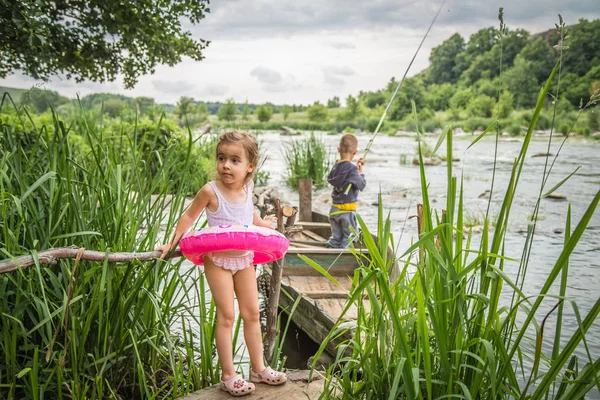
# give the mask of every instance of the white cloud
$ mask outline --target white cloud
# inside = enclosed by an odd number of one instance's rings
[[[256,78],[260,82],[266,84],[277,84],[282,81],[282,77],[280,73],[271,69],[264,67],[254,67],[250,73],[250,75]]]
[[[337,96],[344,98],[362,91],[381,89],[393,76],[400,79],[442,1],[374,0],[368,2],[355,0],[307,0],[300,2],[289,0],[224,0],[211,3],[211,13],[191,30],[194,37],[212,40],[201,63],[188,59],[175,66],[157,66],[155,74],[141,77],[134,90],[125,90],[121,81],[105,84],[91,83],[77,84],[72,81],[53,80],[45,86],[71,97],[78,93],[107,92],[120,93],[130,96],[152,96],[160,103],[168,102],[173,104],[183,95],[204,101],[224,101],[230,97],[239,102],[291,104],[310,104]],[[430,50],[458,31],[467,41],[471,34],[483,28],[497,25],[498,7],[504,7],[505,21],[509,28],[523,28],[533,33],[552,28],[560,13],[568,24],[576,23],[579,18],[600,19],[600,2],[596,0],[579,0],[575,2],[552,0],[462,0],[447,2],[408,74],[413,75],[427,66]],[[30,87],[33,82],[15,73],[0,82],[2,86]]]

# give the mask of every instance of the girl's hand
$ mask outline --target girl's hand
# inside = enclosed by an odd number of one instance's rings
[[[173,245],[170,243],[166,244],[164,244],[156,248],[155,251],[159,251],[162,252],[160,259],[164,259],[165,256],[170,252],[174,250]]]
[[[264,225],[262,226],[270,228],[275,229],[273,226],[273,222],[275,222],[277,221],[277,217],[274,215],[266,215],[266,216],[262,218]]]

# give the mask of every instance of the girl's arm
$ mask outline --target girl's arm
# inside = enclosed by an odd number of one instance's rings
[[[162,245],[154,250],[162,251],[161,259],[169,252],[175,249],[176,245],[186,232],[187,233],[193,224],[197,219],[203,210],[207,207],[214,192],[207,183],[197,194],[189,207],[180,218],[176,226],[172,240],[168,243]]]
[[[267,215],[263,218],[261,218],[256,210],[255,209],[253,216],[253,221],[252,223],[257,226],[265,227],[275,229],[272,225],[273,221],[277,221],[277,219],[275,215]]]

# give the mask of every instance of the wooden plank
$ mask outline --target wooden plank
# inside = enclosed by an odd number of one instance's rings
[[[353,251],[348,249],[330,248],[315,248],[311,249],[298,249],[288,250],[287,254],[291,253],[298,254],[304,254],[308,255],[312,253],[312,254],[325,255],[342,255],[346,254],[350,255],[354,255]],[[369,254],[368,249],[355,249],[354,251],[364,254]]]
[[[312,240],[302,240],[290,239],[290,242],[291,246],[298,244],[303,246],[297,246],[297,247],[304,248],[315,248],[324,247],[325,243],[316,242]],[[308,246],[309,247],[305,247],[304,245]]]
[[[326,277],[312,276],[285,276],[284,280],[286,284],[295,287],[300,292],[313,299],[328,298],[341,298],[343,299],[347,297],[352,281],[347,277],[339,277],[338,281],[339,285],[336,284],[327,278]]]
[[[296,221],[296,225],[300,225],[301,226],[305,229],[321,228],[325,228],[330,229],[331,227],[329,223],[327,222],[322,222],[302,221]]]
[[[347,304],[347,299],[320,299],[316,302],[336,320],[339,318]],[[358,309],[356,304],[352,304],[344,316],[344,320],[356,320],[358,317]],[[370,303],[367,301],[363,301],[363,306],[366,312],[370,312]]]
[[[323,243],[327,241],[327,239],[309,230],[303,230],[302,232],[303,234],[308,236],[318,242],[322,242]]]
[[[306,275],[323,276],[320,272],[316,270],[298,256],[303,253],[332,275],[345,275],[352,276],[355,269],[359,266],[353,254],[315,254],[313,249],[290,248],[286,254],[283,274],[287,276],[294,275],[308,276]]]
[[[289,313],[294,305],[296,298],[300,297],[300,301],[295,311],[291,316],[295,324],[301,329],[316,343],[321,343],[329,333],[336,320],[327,312],[318,306],[316,302],[306,296],[299,293],[293,286],[289,286],[282,282],[282,286],[291,297],[285,295],[281,295],[279,301],[281,309]],[[326,349],[329,354],[333,356],[337,353],[336,347],[343,341],[348,339],[352,336],[348,334],[341,337],[336,338],[326,344]]]

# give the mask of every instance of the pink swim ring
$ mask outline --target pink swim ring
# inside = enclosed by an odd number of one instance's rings
[[[195,264],[200,265],[204,264],[204,256],[208,253],[224,251],[254,251],[253,264],[269,263],[283,257],[289,246],[289,240],[276,230],[252,225],[222,225],[205,228],[187,233],[180,241],[179,245],[182,253],[186,258]]]

